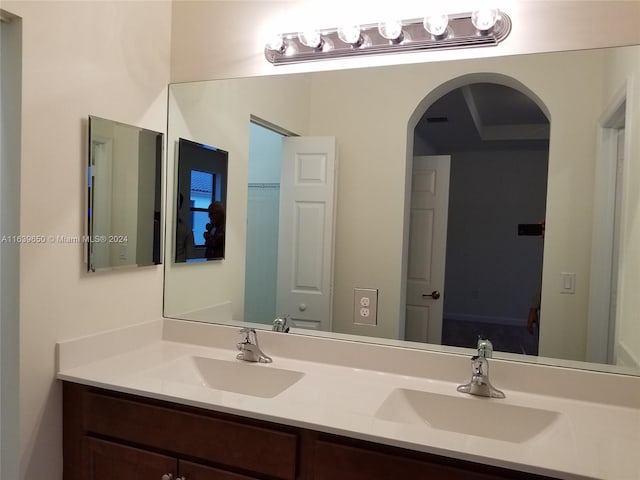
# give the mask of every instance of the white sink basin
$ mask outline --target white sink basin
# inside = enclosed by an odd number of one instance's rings
[[[504,400],[470,396],[463,397],[452,395],[446,395],[407,389],[395,389],[386,399],[376,413],[376,418],[402,423],[419,425],[425,423],[436,429],[517,443],[528,441],[552,426],[562,415],[557,412],[507,404]]]
[[[274,397],[288,388],[304,376],[302,372],[276,368],[269,364],[263,364],[238,361],[231,361],[195,356],[189,356],[177,360],[165,366],[146,372],[145,376],[164,381],[174,382],[204,387],[259,397],[268,398]]]

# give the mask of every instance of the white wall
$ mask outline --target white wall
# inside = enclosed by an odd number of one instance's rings
[[[90,114],[165,132],[166,100],[169,69],[171,4],[167,2],[37,2],[3,0],[3,8],[23,18],[21,199],[20,234],[83,235],[87,150],[87,119]],[[151,267],[130,271],[87,275],[82,252],[84,245],[47,243],[43,245],[22,245],[20,253],[20,479],[62,479],[61,431],[61,387],[55,380],[55,343],[60,340],[157,318],[162,315],[162,267]]]

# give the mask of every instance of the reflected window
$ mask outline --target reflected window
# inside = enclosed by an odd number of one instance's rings
[[[226,197],[228,153],[218,148],[184,139],[179,139],[177,208],[175,246],[175,262],[192,262],[223,259],[225,253],[226,211]]]
[[[192,170],[190,176],[191,180],[190,191],[190,206],[192,231],[194,232],[195,244],[199,246],[204,246],[205,242],[203,237],[197,234],[206,231],[206,226],[209,222],[208,211],[208,207],[216,200],[221,200],[215,196],[215,182],[216,174],[196,170]]]

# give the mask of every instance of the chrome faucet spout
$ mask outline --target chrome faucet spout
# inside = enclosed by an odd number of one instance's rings
[[[272,325],[273,325],[272,330],[278,332],[288,333],[290,329],[291,318],[290,315],[283,315],[285,316],[275,318]]]
[[[478,355],[471,357],[472,367],[472,374],[470,382],[457,387],[457,391],[468,394],[493,398],[505,398],[505,394],[493,386],[489,379],[489,362],[485,355],[485,350],[482,348],[478,348]]]
[[[272,358],[266,355],[259,347],[257,335],[255,329],[249,328],[244,328],[239,331],[243,336],[243,340],[236,345],[237,349],[241,352],[236,355],[237,359],[249,362],[270,363],[272,362]]]

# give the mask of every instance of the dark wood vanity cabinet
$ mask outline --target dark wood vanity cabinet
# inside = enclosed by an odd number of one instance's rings
[[[160,480],[171,474],[173,479],[198,480],[384,480],[398,478],[437,480],[530,480],[548,478],[373,443],[166,402],[64,382],[63,387],[63,429],[64,480]]]
[[[65,381],[63,389],[63,447],[65,480],[162,480],[163,475],[172,475],[173,479],[184,477],[189,480],[233,480],[270,479],[295,480],[297,472],[297,457],[298,433],[296,429],[248,420],[240,422],[232,416],[165,402],[86,387]]]

